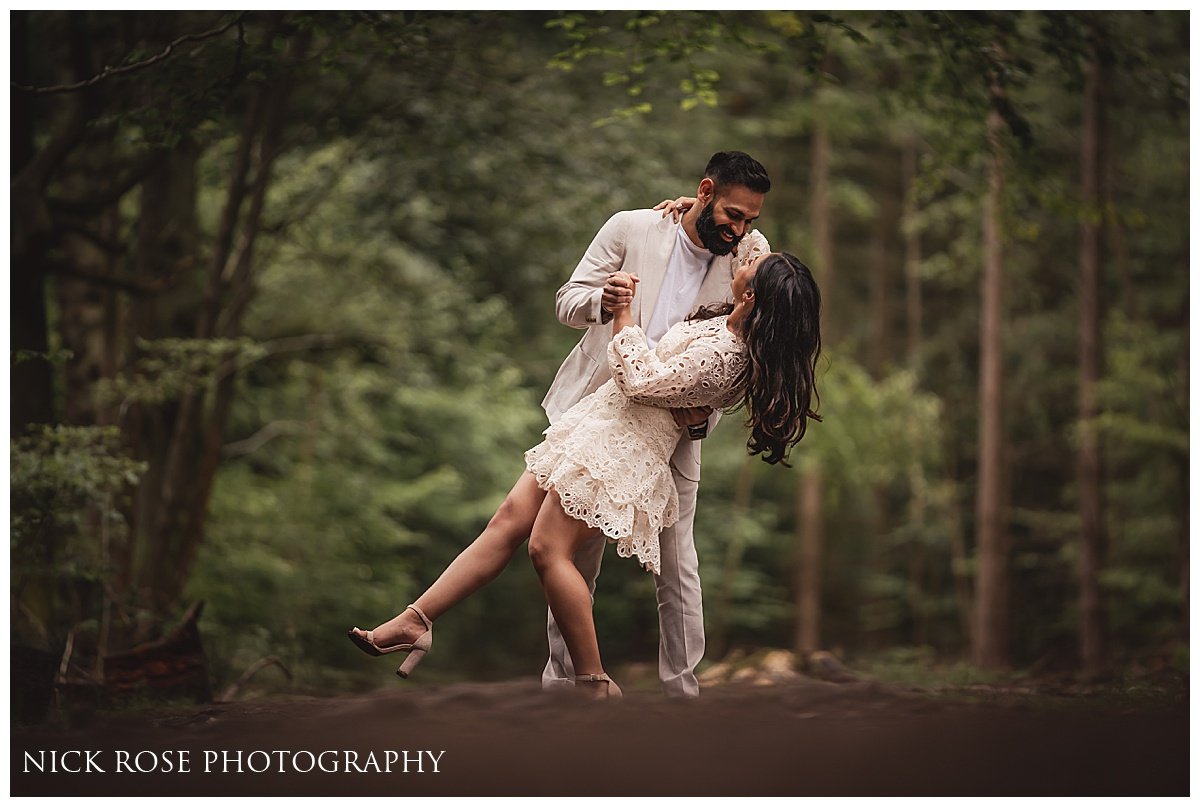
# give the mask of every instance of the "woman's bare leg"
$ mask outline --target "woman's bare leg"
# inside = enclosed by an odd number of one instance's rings
[[[576,675],[603,673],[603,669],[594,625],[591,596],[587,582],[572,561],[577,550],[598,531],[585,523],[570,517],[563,510],[557,493],[552,490],[546,495],[534,524],[529,543],[530,558],[541,581],[547,601],[569,652]]]
[[[435,620],[455,605],[497,577],[506,566],[518,548],[529,536],[546,493],[538,487],[534,476],[526,470],[520,477],[483,532],[455,558],[439,577],[414,603],[431,619]],[[374,629],[373,638],[381,648],[414,641],[427,630],[416,613],[408,609]]]

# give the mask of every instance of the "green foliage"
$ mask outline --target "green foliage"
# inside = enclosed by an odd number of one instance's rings
[[[117,427],[47,426],[10,442],[10,538],[11,590],[20,607],[14,615],[14,631],[28,640],[50,642],[62,637],[80,618],[80,611],[65,609],[48,593],[58,586],[88,591],[87,597],[98,597],[100,588],[112,575],[109,552],[124,541],[127,527],[121,511],[127,491],[138,482],[147,465],[126,456]]]
[[[1117,311],[1108,322],[1108,370],[1098,389],[1102,412],[1091,426],[1099,432],[1109,460],[1126,472],[1111,479],[1104,492],[1113,516],[1108,523],[1110,564],[1101,579],[1113,603],[1110,616],[1113,633],[1132,645],[1151,638],[1164,643],[1178,633],[1176,618],[1185,608],[1179,579],[1188,562],[1189,413],[1186,333],[1159,330],[1150,323],[1132,321]]]
[[[939,663],[935,649],[927,645],[917,646],[900,646],[875,654],[865,655],[854,660],[854,668],[888,683],[906,686],[945,689],[962,688],[999,683],[1010,677],[992,671],[980,669],[962,662],[946,664]]]
[[[890,537],[899,549],[919,541],[945,553],[953,523],[951,504],[930,489],[942,471],[940,420],[941,407],[937,397],[920,390],[912,372],[898,371],[876,381],[848,357],[838,356],[823,364],[817,380],[824,422],[810,422],[806,436],[793,451],[794,468],[768,467],[746,453],[747,431],[741,426],[742,412],[727,412],[717,432],[704,445],[704,474],[696,522],[696,539],[708,590],[715,595],[707,600],[706,613],[715,647],[731,641],[771,643],[788,634],[793,613],[793,595],[788,582],[794,578],[795,511],[800,471],[817,460],[827,476],[827,495],[834,504],[834,553],[840,560],[828,572],[847,591],[875,597],[875,608],[909,609],[913,594],[902,577],[864,578],[859,565],[872,548],[861,536],[850,537],[850,521],[842,514],[860,511],[873,487],[887,487],[908,498],[921,494],[926,503],[920,512],[908,512]],[[752,479],[752,498],[740,508],[735,493],[747,473]]]
[[[350,668],[361,682],[378,679],[341,636],[352,623],[369,628],[400,610],[482,528],[521,469],[521,451],[535,442],[541,415],[509,350],[521,337],[512,313],[498,298],[473,299],[442,264],[444,254],[424,255],[383,232],[350,246],[340,240],[351,229],[358,199],[373,176],[351,170],[327,193],[303,240],[279,244],[277,256],[262,269],[262,300],[254,307],[250,333],[269,344],[291,334],[310,332],[347,335],[350,349],[262,362],[246,369],[242,399],[234,414],[233,434],[248,435],[220,475],[212,504],[209,534],[190,593],[212,603],[203,618],[219,649],[221,678],[231,678],[259,657],[268,641],[305,687],[340,685],[349,681],[337,668]],[[455,621],[439,627],[439,653],[422,670],[454,669]],[[278,188],[285,195],[326,163],[327,154],[317,151]],[[500,641],[475,648],[473,662],[483,666]],[[274,424],[277,437],[261,442],[253,438]],[[535,591],[523,597],[536,606]]]
[[[845,485],[870,485],[900,478],[914,462],[923,467],[935,463],[942,439],[939,426],[942,413],[941,403],[935,395],[919,390],[916,374],[901,369],[877,381],[847,357],[834,356],[818,376],[817,387],[821,395],[820,413],[828,413],[823,422],[811,424],[811,435],[803,444],[801,464],[815,459],[826,473]]]
[[[1116,654],[1181,654],[1188,514],[1187,175],[1187,32],[1182,13],[776,12],[358,12],[265,14],[122,82],[90,131],[117,131],[111,148],[71,162],[71,177],[124,168],[148,145],[174,147],[186,136],[198,149],[195,225],[204,237],[218,232],[249,86],[294,69],[295,89],[256,247],[253,296],[239,339],[142,339],[122,291],[105,311],[122,335],[120,370],[88,391],[102,404],[163,407],[222,378],[236,378],[236,392],[200,555],[186,594],[207,599],[203,627],[217,680],[227,682],[264,654],[281,655],[300,689],[377,685],[391,677],[385,665],[369,665],[341,635],[352,624],[370,628],[397,612],[476,536],[522,469],[521,452],[539,440],[541,395],[579,334],[553,319],[553,296],[609,214],[693,192],[708,154],[730,148],[751,152],[769,167],[774,185],[757,225],[776,247],[813,261],[811,146],[817,124],[830,135],[835,252],[824,320],[840,334],[820,368],[821,414],[786,469],[748,458],[736,411],[707,439],[696,531],[713,653],[740,644],[787,645],[794,621],[797,486],[805,465],[818,459],[826,477],[823,631],[830,646],[902,649],[879,663],[905,674],[964,648],[962,584],[971,577],[978,418],[978,292],[989,75],[1005,82],[1005,421],[1011,494],[1013,652],[1019,663],[1070,658],[1074,641],[1078,519],[1074,453],[1081,428],[1098,429],[1105,450],[1106,606]],[[104,545],[121,547],[123,496],[149,470],[121,448],[150,438],[125,431],[60,426],[12,443],[13,589],[24,632],[51,634],[94,614],[112,572]],[[520,552],[510,571],[438,623],[438,648],[422,668],[428,676],[535,675],[544,652],[544,600]],[[1105,223],[1105,364],[1097,419],[1077,423],[1077,236],[1083,220]],[[1104,206],[1085,208],[1078,194],[1080,46],[1092,30],[1111,40],[1110,194]],[[652,660],[658,640],[652,580],[635,564],[607,558],[595,607],[606,661]],[[903,238],[917,236],[923,324],[913,356],[904,349]],[[157,52],[152,16],[133,16],[131,62]],[[30,27],[37,41],[67,42],[65,18],[47,12]],[[208,30],[231,16],[188,12],[171,20],[180,31]],[[136,193],[124,196],[117,242],[136,242]],[[117,17],[88,12],[99,42],[116,36]],[[34,58],[38,81],[61,74],[48,49]],[[899,159],[903,148],[917,150],[917,177],[905,185]],[[147,307],[183,305],[187,290],[170,289]],[[978,671],[951,667],[943,674],[966,685]],[[66,353],[51,351],[56,366],[78,369]]]
[[[15,546],[24,545],[50,526],[50,522],[79,526],[82,510],[89,505],[105,506],[104,516],[119,520],[119,514],[112,507],[112,500],[127,485],[135,484],[146,465],[123,456],[119,439],[119,430],[114,427],[73,427],[58,425],[44,427],[39,432],[12,440],[10,447],[10,484],[12,495],[29,509],[14,508],[11,538]]]
[[[594,107],[611,97],[622,125],[553,139],[534,110],[522,115],[523,97],[509,96],[504,115],[423,100],[454,88],[398,86],[421,116],[410,136],[379,148],[335,141],[286,172],[276,198],[304,198],[330,164],[342,165],[321,227],[306,228],[288,266],[327,294],[309,299],[264,276],[264,295],[290,302],[261,319],[292,331],[345,329],[387,318],[373,307],[394,307],[403,323],[384,339],[429,358],[404,364],[415,382],[390,399],[407,421],[434,409],[465,424],[452,432],[476,458],[500,451],[493,494],[468,507],[473,474],[436,460],[456,452],[433,426],[402,443],[430,463],[404,475],[391,504],[417,524],[386,540],[409,547],[386,574],[398,592],[419,590],[476,533],[520,467],[519,451],[537,439],[532,419],[499,450],[469,424],[497,379],[511,371],[527,405],[537,399],[572,339],[549,319],[547,302],[608,210],[654,202],[655,194],[613,196],[611,176],[579,166],[618,164],[605,150],[640,142],[620,159],[643,161],[643,170],[621,170],[621,179],[641,182],[645,171],[669,174],[674,143],[653,140],[658,131],[687,130],[699,153],[739,146],[757,155],[781,177],[759,224],[777,246],[806,253],[805,156],[814,121],[820,120],[835,140],[833,202],[838,223],[838,277],[830,315],[848,323],[847,339],[822,367],[822,422],[795,452],[798,466],[818,457],[827,474],[826,627],[836,643],[922,634],[945,653],[965,645],[957,586],[974,573],[971,546],[977,393],[976,346],[983,156],[983,70],[1002,67],[1014,99],[1011,124],[1030,127],[1040,151],[1015,151],[1008,199],[1010,424],[1019,471],[1012,518],[1017,622],[1041,624],[1018,643],[1019,655],[1043,653],[1072,635],[1074,613],[1062,603],[1074,569],[1071,475],[1074,311],[1062,288],[1072,264],[1041,272],[1044,251],[1070,255],[1082,210],[1072,200],[1071,177],[1053,169],[1076,147],[1064,100],[1034,48],[1012,38],[1004,66],[986,51],[990,22],[949,15],[905,15],[905,23],[849,15],[841,21],[781,11],[723,31],[751,51],[709,49],[704,14],[568,14],[549,21],[550,32],[567,37],[569,48],[547,58],[563,71],[518,74],[554,103],[569,104],[568,84],[590,100],[561,119],[595,122]],[[756,468],[749,507],[732,501],[745,462],[744,433],[732,413],[705,446],[705,472],[696,530],[714,649],[734,641],[779,643],[791,634],[797,470]],[[922,151],[915,191],[927,326],[913,369],[868,374],[857,361],[872,337],[863,311],[865,244],[888,189],[874,154],[916,136]],[[1179,521],[1161,516],[1180,493],[1172,484],[1152,504],[1144,488],[1123,493],[1147,506],[1133,515],[1116,495],[1112,516],[1149,554],[1120,550],[1113,563],[1135,573],[1107,575],[1118,633],[1131,643],[1133,626],[1164,617],[1172,602],[1161,582],[1176,554],[1170,539]],[[404,308],[388,295],[415,293],[410,280],[445,274],[476,300],[466,312],[511,310],[531,338],[511,347],[513,364],[464,365],[458,337],[424,342],[426,310]],[[613,659],[643,658],[654,649],[653,591],[641,571],[609,558],[595,604],[602,643]],[[540,654],[539,597],[526,572],[511,572],[457,612],[483,621],[475,632],[446,625],[450,643],[474,641],[471,659],[483,658],[497,624],[535,657]],[[729,97],[731,108],[688,102],[672,113],[661,100],[702,89],[695,72]],[[323,281],[320,262],[331,262],[388,292],[358,299],[354,283]],[[387,447],[348,435],[346,455],[383,463]],[[363,606],[379,622],[402,605],[404,597],[376,595]],[[510,160],[497,160],[479,144],[488,127],[498,127]],[[1135,228],[1145,213],[1118,196],[1111,214]],[[519,166],[546,160],[557,169],[528,183]],[[428,530],[455,501],[465,516],[438,532]],[[697,37],[687,53],[672,43],[668,23]],[[364,382],[348,364],[341,380],[320,385],[351,390]],[[531,623],[497,617],[515,597]],[[880,494],[891,514],[882,534],[872,518]],[[359,423],[375,406],[341,403],[346,416]],[[342,326],[313,325],[336,309],[345,314]],[[520,150],[534,128],[542,136],[540,151]],[[927,42],[945,42],[953,58],[937,58]],[[420,288],[434,313],[442,303],[435,289]],[[829,48],[837,55],[831,73],[817,69]],[[425,551],[443,534],[456,536],[441,552]],[[1122,406],[1113,403],[1097,423],[1111,424]],[[801,66],[804,80],[784,76],[779,66]],[[409,147],[438,141],[437,157]],[[357,227],[369,234],[352,242],[339,235]],[[1163,361],[1179,356],[1178,344],[1164,345]],[[1172,473],[1151,462],[1148,480]],[[869,50],[850,32],[871,31]],[[1116,354],[1116,367],[1146,363]],[[888,70],[905,78],[892,93]],[[330,214],[344,204],[360,218]],[[464,672],[462,659],[439,670]],[[1121,390],[1146,389],[1132,378]]]
[[[603,72],[602,83],[605,87],[625,87],[626,104],[613,108],[610,114],[594,120],[595,127],[633,120],[653,112],[653,104],[647,101],[635,103],[628,100],[640,98],[664,76],[675,73],[675,66],[682,63],[687,71],[686,77],[678,79],[679,108],[686,112],[702,107],[717,107],[720,72],[711,65],[713,56],[731,41],[750,49],[767,52],[780,47],[777,43],[749,37],[747,28],[728,15],[710,12],[617,12],[569,13],[546,22],[548,28],[559,29],[570,44],[550,59],[549,67],[569,71],[589,59],[616,66]],[[830,23],[832,18],[820,15],[813,18],[815,23]]]
[[[265,354],[263,348],[248,339],[182,339],[138,340],[139,356],[131,374],[100,380],[95,387],[96,400],[101,404],[160,404],[203,388],[238,370],[241,365],[261,359]]]
[[[12,362],[14,366],[28,361],[43,360],[54,366],[62,366],[74,356],[70,350],[58,349],[46,352],[29,350],[12,350]]]
[[[1103,411],[1094,426],[1108,439],[1111,448],[1123,454],[1127,452],[1144,459],[1149,455],[1172,457],[1177,461],[1186,462],[1189,448],[1188,425],[1188,370],[1180,361],[1186,353],[1187,334],[1182,332],[1163,332],[1150,322],[1132,321],[1118,310],[1111,317],[1106,329],[1109,339],[1107,354],[1109,370],[1098,391]]]

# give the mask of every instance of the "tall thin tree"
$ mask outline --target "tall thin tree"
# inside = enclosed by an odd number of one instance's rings
[[[1079,437],[1077,471],[1081,525],[1079,560],[1079,636],[1081,665],[1085,674],[1093,675],[1099,671],[1103,654],[1103,614],[1099,576],[1103,564],[1104,536],[1100,442],[1094,426],[1097,410],[1096,390],[1100,377],[1100,279],[1103,220],[1102,200],[1106,76],[1101,31],[1092,27],[1090,53],[1086,67],[1081,129],[1081,181],[1080,264]]]
[[[977,562],[974,615],[971,642],[973,663],[981,667],[996,668],[1007,664],[1008,615],[1007,610],[1007,551],[1005,475],[1003,465],[1004,448],[1003,403],[1003,302],[1004,262],[1001,219],[1005,181],[1004,145],[1003,141],[1005,94],[997,66],[990,77],[989,88],[990,104],[986,116],[987,166],[987,188],[983,211],[983,247],[984,261],[981,290],[978,480],[976,506]],[[997,44],[997,61],[1003,56]]]
[[[796,594],[794,648],[803,659],[820,647],[821,591],[821,571],[824,525],[824,474],[818,462],[810,457],[800,477],[797,495],[796,543],[798,558]],[[811,157],[811,223],[817,261],[816,271],[821,284],[824,313],[822,331],[827,344],[833,340],[826,324],[832,320],[828,315],[833,289],[834,265],[830,193],[830,134],[827,124],[819,115],[814,128]],[[822,69],[827,73],[831,65],[831,54],[826,54]]]

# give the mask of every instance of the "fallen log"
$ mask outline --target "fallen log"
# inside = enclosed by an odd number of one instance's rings
[[[103,657],[104,687],[110,699],[121,700],[135,694],[150,695],[161,699],[183,698],[206,703],[212,701],[212,692],[207,671],[206,659],[197,622],[205,604],[199,600],[189,608],[178,626],[162,638],[135,647],[129,650],[107,655]]]

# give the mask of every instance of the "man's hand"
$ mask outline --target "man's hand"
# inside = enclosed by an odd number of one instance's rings
[[[674,408],[670,409],[671,414],[678,427],[683,428],[704,423],[711,415],[713,411],[711,407],[694,407],[690,408]]]
[[[613,313],[622,308],[627,307],[632,303],[637,277],[623,272],[617,272],[609,275],[602,292],[601,309],[609,313]]]

